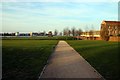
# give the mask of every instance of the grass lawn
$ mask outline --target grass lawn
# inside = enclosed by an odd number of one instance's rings
[[[119,67],[119,57],[118,46],[118,42],[114,42],[98,41],[93,41],[83,40],[85,41],[81,40],[78,40],[74,41],[71,40],[67,41],[70,45],[84,57],[98,72],[107,80],[118,80],[120,79],[119,72],[120,72]]]
[[[43,68],[46,63],[47,60],[50,55],[51,55],[52,51],[57,43],[59,41],[55,40],[2,40],[2,67],[3,65],[2,69],[3,71],[2,75],[3,79],[1,80],[37,80],[39,76],[39,75]]]
[[[43,36],[37,36],[29,37],[23,36],[25,37],[21,36],[15,37],[17,36],[12,37],[8,36],[10,37],[4,37],[1,39],[6,40],[74,40],[75,38],[71,36],[55,36],[51,37]]]

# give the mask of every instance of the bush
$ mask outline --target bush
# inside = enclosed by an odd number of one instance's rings
[[[100,35],[103,40],[108,41],[109,39],[109,33],[108,28],[104,27],[103,26],[100,32]]]

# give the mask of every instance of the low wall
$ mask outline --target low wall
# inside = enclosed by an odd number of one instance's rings
[[[95,38],[85,37],[75,36],[74,38],[85,40],[102,40],[101,37],[93,37]],[[120,37],[112,37],[112,35],[109,39],[109,41],[120,41]]]
[[[120,37],[111,37],[110,36],[109,41],[120,41]]]
[[[86,40],[102,40],[101,37],[84,37],[81,39]]]
[[[95,40],[102,40],[101,37],[96,37]]]

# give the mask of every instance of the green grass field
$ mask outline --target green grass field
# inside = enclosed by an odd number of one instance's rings
[[[14,40],[10,38],[12,40],[2,40],[2,66],[3,74],[2,72],[3,79],[1,80],[37,80],[40,73],[45,65],[48,58],[51,54],[54,48],[58,41],[59,40],[28,40],[23,38],[22,40],[16,39],[18,40]],[[67,42],[87,60],[100,74],[104,76],[106,80],[118,80],[120,79],[119,74],[119,59],[118,46],[118,42],[110,42],[102,41],[78,40],[68,40]]]
[[[118,80],[120,79],[119,72],[120,72],[119,67],[119,55],[118,48],[118,44],[120,44],[120,43],[116,42],[112,42],[100,41],[91,41],[83,40],[85,41],[81,40],[82,41],[78,40],[79,41],[75,40],[77,41],[67,41],[70,45],[84,57],[98,72],[107,80]]]
[[[2,75],[3,79],[1,80],[37,80],[44,66],[45,65],[48,58],[51,54],[54,48],[58,41],[56,40],[2,40],[2,69],[3,71]]]
[[[71,36],[55,36],[51,37],[43,36],[39,36],[27,37],[23,37],[17,36],[19,37],[14,36],[16,37],[3,37],[2,40],[72,40],[76,39]]]

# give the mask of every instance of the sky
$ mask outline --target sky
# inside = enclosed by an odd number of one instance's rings
[[[103,20],[113,20],[117,21],[118,19],[118,4],[117,0],[115,1],[116,0],[109,2],[104,0],[104,1],[94,1],[89,2],[81,1],[81,2],[77,0],[75,1],[59,0],[55,1],[55,0],[50,1],[48,0],[40,1],[36,0],[34,1],[30,1],[20,0],[22,1],[14,0],[5,0],[1,2],[0,3],[0,23],[1,25],[0,26],[2,30],[2,32],[40,32],[44,31],[48,32],[49,31],[54,31],[56,28],[59,32],[63,31],[63,29],[67,27],[70,29],[73,27],[74,27],[77,29],[81,28],[83,31],[86,30],[95,29],[93,30],[98,30],[100,29],[100,25]]]

